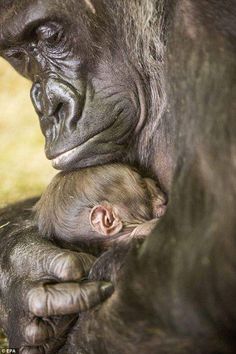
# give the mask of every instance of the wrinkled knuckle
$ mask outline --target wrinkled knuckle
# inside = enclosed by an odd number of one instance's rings
[[[27,343],[34,345],[38,343],[40,340],[42,336],[40,332],[40,327],[35,323],[31,323],[33,324],[28,325],[25,330],[25,336],[24,336]]]
[[[46,307],[45,296],[46,295],[45,292],[44,288],[41,286],[40,286],[30,291],[28,299],[29,309],[34,315],[39,317],[43,317],[47,311]]]
[[[45,341],[54,336],[54,333],[52,327],[46,322],[40,319],[34,319],[34,321],[32,322],[26,327],[24,336],[26,341],[29,345],[36,345],[45,344]]]
[[[68,267],[80,266],[81,264],[79,253],[77,256],[75,253],[69,253],[66,257],[67,259]]]
[[[79,278],[83,275],[83,266],[79,257],[72,253],[72,254],[65,255],[63,258],[60,271],[60,278],[65,280],[68,279],[76,277]]]
[[[35,315],[39,317],[43,317],[45,314],[45,305],[43,303],[41,299],[35,299],[32,303],[31,308],[31,312]]]

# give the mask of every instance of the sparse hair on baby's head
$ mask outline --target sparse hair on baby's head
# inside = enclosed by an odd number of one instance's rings
[[[68,172],[61,172],[54,177],[34,209],[36,213],[36,220],[41,234],[48,237],[53,235],[62,236],[69,233],[73,237],[78,231],[78,224],[76,221],[81,212],[86,208],[91,209],[102,202],[107,201],[119,211],[119,216],[125,224],[137,224],[142,223],[155,217],[155,212],[152,208],[155,206],[156,198],[161,198],[160,191],[153,180],[148,178],[144,178],[133,168],[129,166],[120,164],[110,164],[101,166],[85,168],[78,171]]]

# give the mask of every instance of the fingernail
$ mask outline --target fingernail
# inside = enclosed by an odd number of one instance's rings
[[[102,296],[104,299],[110,296],[112,296],[110,295],[114,292],[114,288],[112,284],[110,283],[103,283],[100,288]]]

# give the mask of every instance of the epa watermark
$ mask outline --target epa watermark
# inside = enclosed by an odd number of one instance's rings
[[[13,348],[0,348],[0,354],[19,354],[19,349]]]

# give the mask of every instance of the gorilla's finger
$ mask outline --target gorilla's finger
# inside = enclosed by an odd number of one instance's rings
[[[52,340],[48,341],[42,345],[40,346],[35,347],[33,346],[25,346],[20,349],[20,354],[53,354],[58,353],[60,348],[64,346],[62,345],[65,344],[66,340],[66,336],[62,338],[58,338],[56,341],[54,337]],[[69,354],[68,352],[65,354]]]
[[[44,270],[45,274],[48,274],[62,281],[73,281],[80,280],[83,276],[87,275],[91,267],[96,259],[94,256],[89,255],[85,253],[79,253],[68,251],[60,251],[52,258],[47,258],[47,261],[43,264],[45,264]]]
[[[46,322],[41,319],[37,318],[36,318],[29,324],[28,324],[24,330],[24,337],[27,344],[35,346],[40,345],[44,343],[50,338],[54,336],[54,334],[53,327],[49,324],[51,323]]]
[[[113,290],[113,287],[111,283],[99,282],[85,282],[80,284],[73,283],[48,284],[35,287],[28,293],[28,304],[30,312],[39,317],[47,317],[51,316],[75,314],[79,312],[87,310],[100,303],[112,294]]]
[[[45,351],[43,347],[36,347],[24,346],[26,347],[22,347],[19,352],[21,354],[45,354]]]
[[[45,343],[54,338],[56,340],[62,337],[67,330],[74,324],[78,317],[77,313],[76,315],[65,316],[57,317],[53,317],[45,319],[36,318],[25,328],[24,332],[24,336],[25,340],[28,345],[33,346],[45,345]]]

